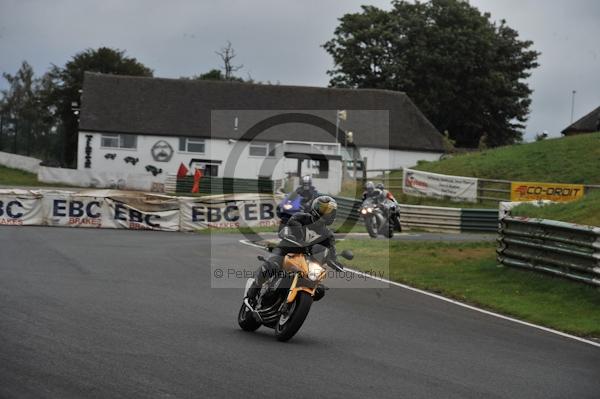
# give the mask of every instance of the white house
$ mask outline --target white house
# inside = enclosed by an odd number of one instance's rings
[[[176,173],[181,163],[191,170],[198,168],[207,176],[246,178],[267,177],[278,180],[306,174],[313,175],[317,188],[325,192],[338,193],[343,171],[342,163],[352,168],[353,159],[366,160],[367,169],[391,169],[414,165],[419,160],[436,160],[443,152],[442,137],[405,94],[391,91],[339,89],[154,78],[120,76],[86,73],[82,92],[78,152],[78,170],[98,173],[144,175],[159,180]]]

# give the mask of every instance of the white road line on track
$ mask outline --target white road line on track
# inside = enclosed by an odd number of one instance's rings
[[[600,348],[600,343],[556,330],[517,319],[473,306],[445,297],[416,288],[365,273],[353,269],[347,268],[345,270],[389,284],[422,294],[447,302],[475,311],[523,325],[527,326],[585,343]],[[239,240],[240,243],[250,246],[265,250],[263,246],[253,243],[248,240]]]

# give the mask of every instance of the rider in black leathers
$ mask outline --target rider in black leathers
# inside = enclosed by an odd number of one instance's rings
[[[318,244],[329,249],[329,259],[336,260],[335,239],[333,233],[328,227],[335,220],[337,209],[337,204],[335,200],[328,196],[321,196],[314,199],[307,214],[303,212],[294,214],[280,233],[282,239],[278,246],[273,249],[272,255],[256,272],[255,280],[247,293],[247,297],[250,301],[254,301],[259,292],[262,285],[269,277],[281,271],[284,257],[287,253],[302,252],[306,247],[306,242],[310,242],[311,247]],[[301,244],[300,246],[291,243],[289,240]]]

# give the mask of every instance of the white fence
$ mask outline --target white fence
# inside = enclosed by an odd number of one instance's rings
[[[176,197],[144,193],[113,190],[92,190],[77,192],[49,190],[0,190],[0,225],[11,225],[16,226],[35,225],[94,228],[137,229],[168,231],[192,231],[209,228],[228,228],[273,226],[278,223],[275,210],[279,198],[269,194],[237,194],[200,197]]]
[[[10,168],[26,171],[32,173],[37,174],[41,160],[35,158],[3,152],[0,152],[0,164]]]
[[[41,182],[55,184],[62,184],[79,187],[100,188],[105,188],[123,190],[135,190],[157,192],[165,192],[165,184],[168,177],[164,174],[154,176],[147,174],[135,174],[112,172],[100,172],[94,171],[47,167],[41,166],[38,172],[38,180]]]
[[[77,187],[98,188],[103,188],[123,190],[135,190],[157,192],[165,192],[165,184],[167,180],[167,176],[164,172],[155,176],[149,173],[139,174],[133,174],[121,172],[99,172],[91,170],[81,170],[75,169],[40,166],[41,160],[34,158],[3,152],[0,152],[0,165],[36,174],[39,182]]]

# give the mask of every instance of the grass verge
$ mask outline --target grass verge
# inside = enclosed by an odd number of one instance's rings
[[[600,184],[600,132],[553,139],[549,139],[538,142],[509,146],[455,156],[451,158],[434,162],[421,162],[415,169],[444,174],[494,179],[591,184]]]
[[[16,169],[14,169],[3,166],[0,165],[0,185],[17,186],[47,186],[47,184],[41,183],[38,180],[35,174]]]
[[[538,207],[530,204],[522,204],[512,209],[511,214],[517,216],[527,216],[527,217],[548,219],[595,226],[600,226],[600,190],[594,190],[581,199],[576,201],[565,203],[560,203],[550,204]]]
[[[581,336],[600,338],[600,292],[593,287],[543,274],[498,266],[495,259],[495,243],[462,243],[412,242],[373,240],[356,240],[348,239],[337,244],[338,250],[349,249],[353,250],[355,257],[353,261],[347,261],[348,265],[359,270],[375,270],[383,273],[388,279],[439,294],[524,320]]]

